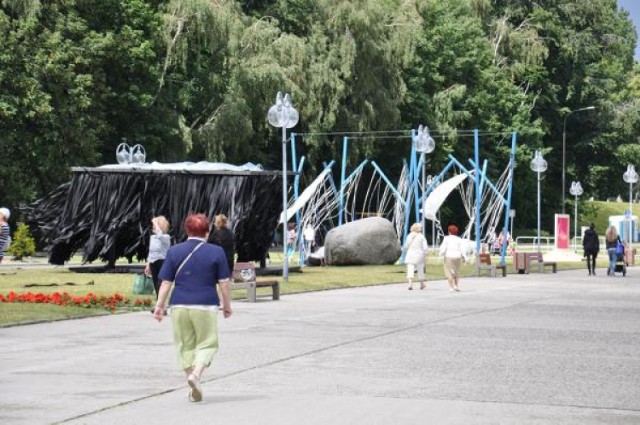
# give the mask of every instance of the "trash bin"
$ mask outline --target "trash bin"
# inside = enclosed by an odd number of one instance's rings
[[[527,253],[523,252],[515,252],[514,255],[514,263],[513,261],[514,268],[514,272],[520,274],[524,274],[525,272],[528,268],[528,259]]]

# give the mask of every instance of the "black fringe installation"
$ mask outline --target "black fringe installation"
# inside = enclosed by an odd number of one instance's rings
[[[280,173],[272,172],[233,174],[189,174],[182,172],[98,172],[85,170],[76,172],[71,182],[62,185],[46,196],[21,209],[36,238],[47,248],[50,263],[61,265],[70,259],[75,252],[82,250],[85,264],[100,258],[113,268],[117,258],[144,260],[147,256],[152,217],[163,215],[170,221],[173,244],[187,238],[182,224],[188,213],[202,213],[210,217],[212,229],[214,216],[221,213],[227,215],[234,231],[238,261],[262,261],[270,246],[282,208],[282,181]]]

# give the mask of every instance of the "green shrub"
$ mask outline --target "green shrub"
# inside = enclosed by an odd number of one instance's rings
[[[24,223],[19,223],[17,228],[13,235],[11,244],[8,251],[14,258],[19,260],[25,257],[33,255],[36,249],[34,238],[31,236],[29,226]]]

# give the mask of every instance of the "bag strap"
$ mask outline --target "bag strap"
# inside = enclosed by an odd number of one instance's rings
[[[183,267],[197,250],[203,245],[204,245],[204,242],[202,242],[196,246],[182,262],[178,268],[175,275],[177,278],[178,273],[182,270]]]

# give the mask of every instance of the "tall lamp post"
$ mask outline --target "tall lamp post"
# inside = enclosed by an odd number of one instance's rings
[[[574,216],[574,251],[577,252],[577,239],[578,235],[577,233],[578,211],[578,197],[583,194],[583,189],[580,182],[573,181],[571,185],[570,190],[570,194],[575,197],[574,204],[575,209]]]
[[[426,179],[426,161],[425,154],[428,154],[434,151],[435,147],[435,140],[430,136],[428,127],[421,125],[419,125],[416,137],[415,138],[415,150],[421,154],[422,158],[422,174],[421,178],[422,194],[422,200],[424,203],[424,195]],[[426,229],[424,215],[424,205],[422,205],[422,211],[423,235],[426,235]]]
[[[269,124],[275,127],[280,127],[282,130],[282,201],[283,211],[282,215],[283,233],[283,271],[282,273],[283,281],[288,281],[288,267],[287,244],[287,226],[288,222],[287,213],[288,202],[287,197],[287,168],[286,129],[295,127],[299,120],[299,113],[292,105],[291,99],[289,94],[282,95],[279,91],[276,96],[276,102],[269,110],[267,116]]]
[[[631,245],[633,240],[632,233],[632,222],[633,218],[632,205],[632,198],[633,200],[632,192],[633,184],[638,181],[638,174],[635,170],[634,166],[628,163],[627,171],[623,174],[623,178],[625,182],[629,184],[629,221],[628,226],[629,244],[629,248],[631,251]],[[628,252],[634,252],[630,251]]]
[[[547,161],[543,157],[541,151],[537,150],[536,149],[534,157],[531,162],[530,165],[531,170],[537,173],[537,251],[541,252],[540,242],[541,236],[541,189],[540,191],[541,183],[541,173],[547,170]]]
[[[571,114],[578,112],[590,110],[595,110],[595,105],[586,107],[570,111],[564,119],[563,128],[562,151],[562,213],[565,214],[565,189],[566,183],[565,179],[566,159],[566,128],[567,120]]]

